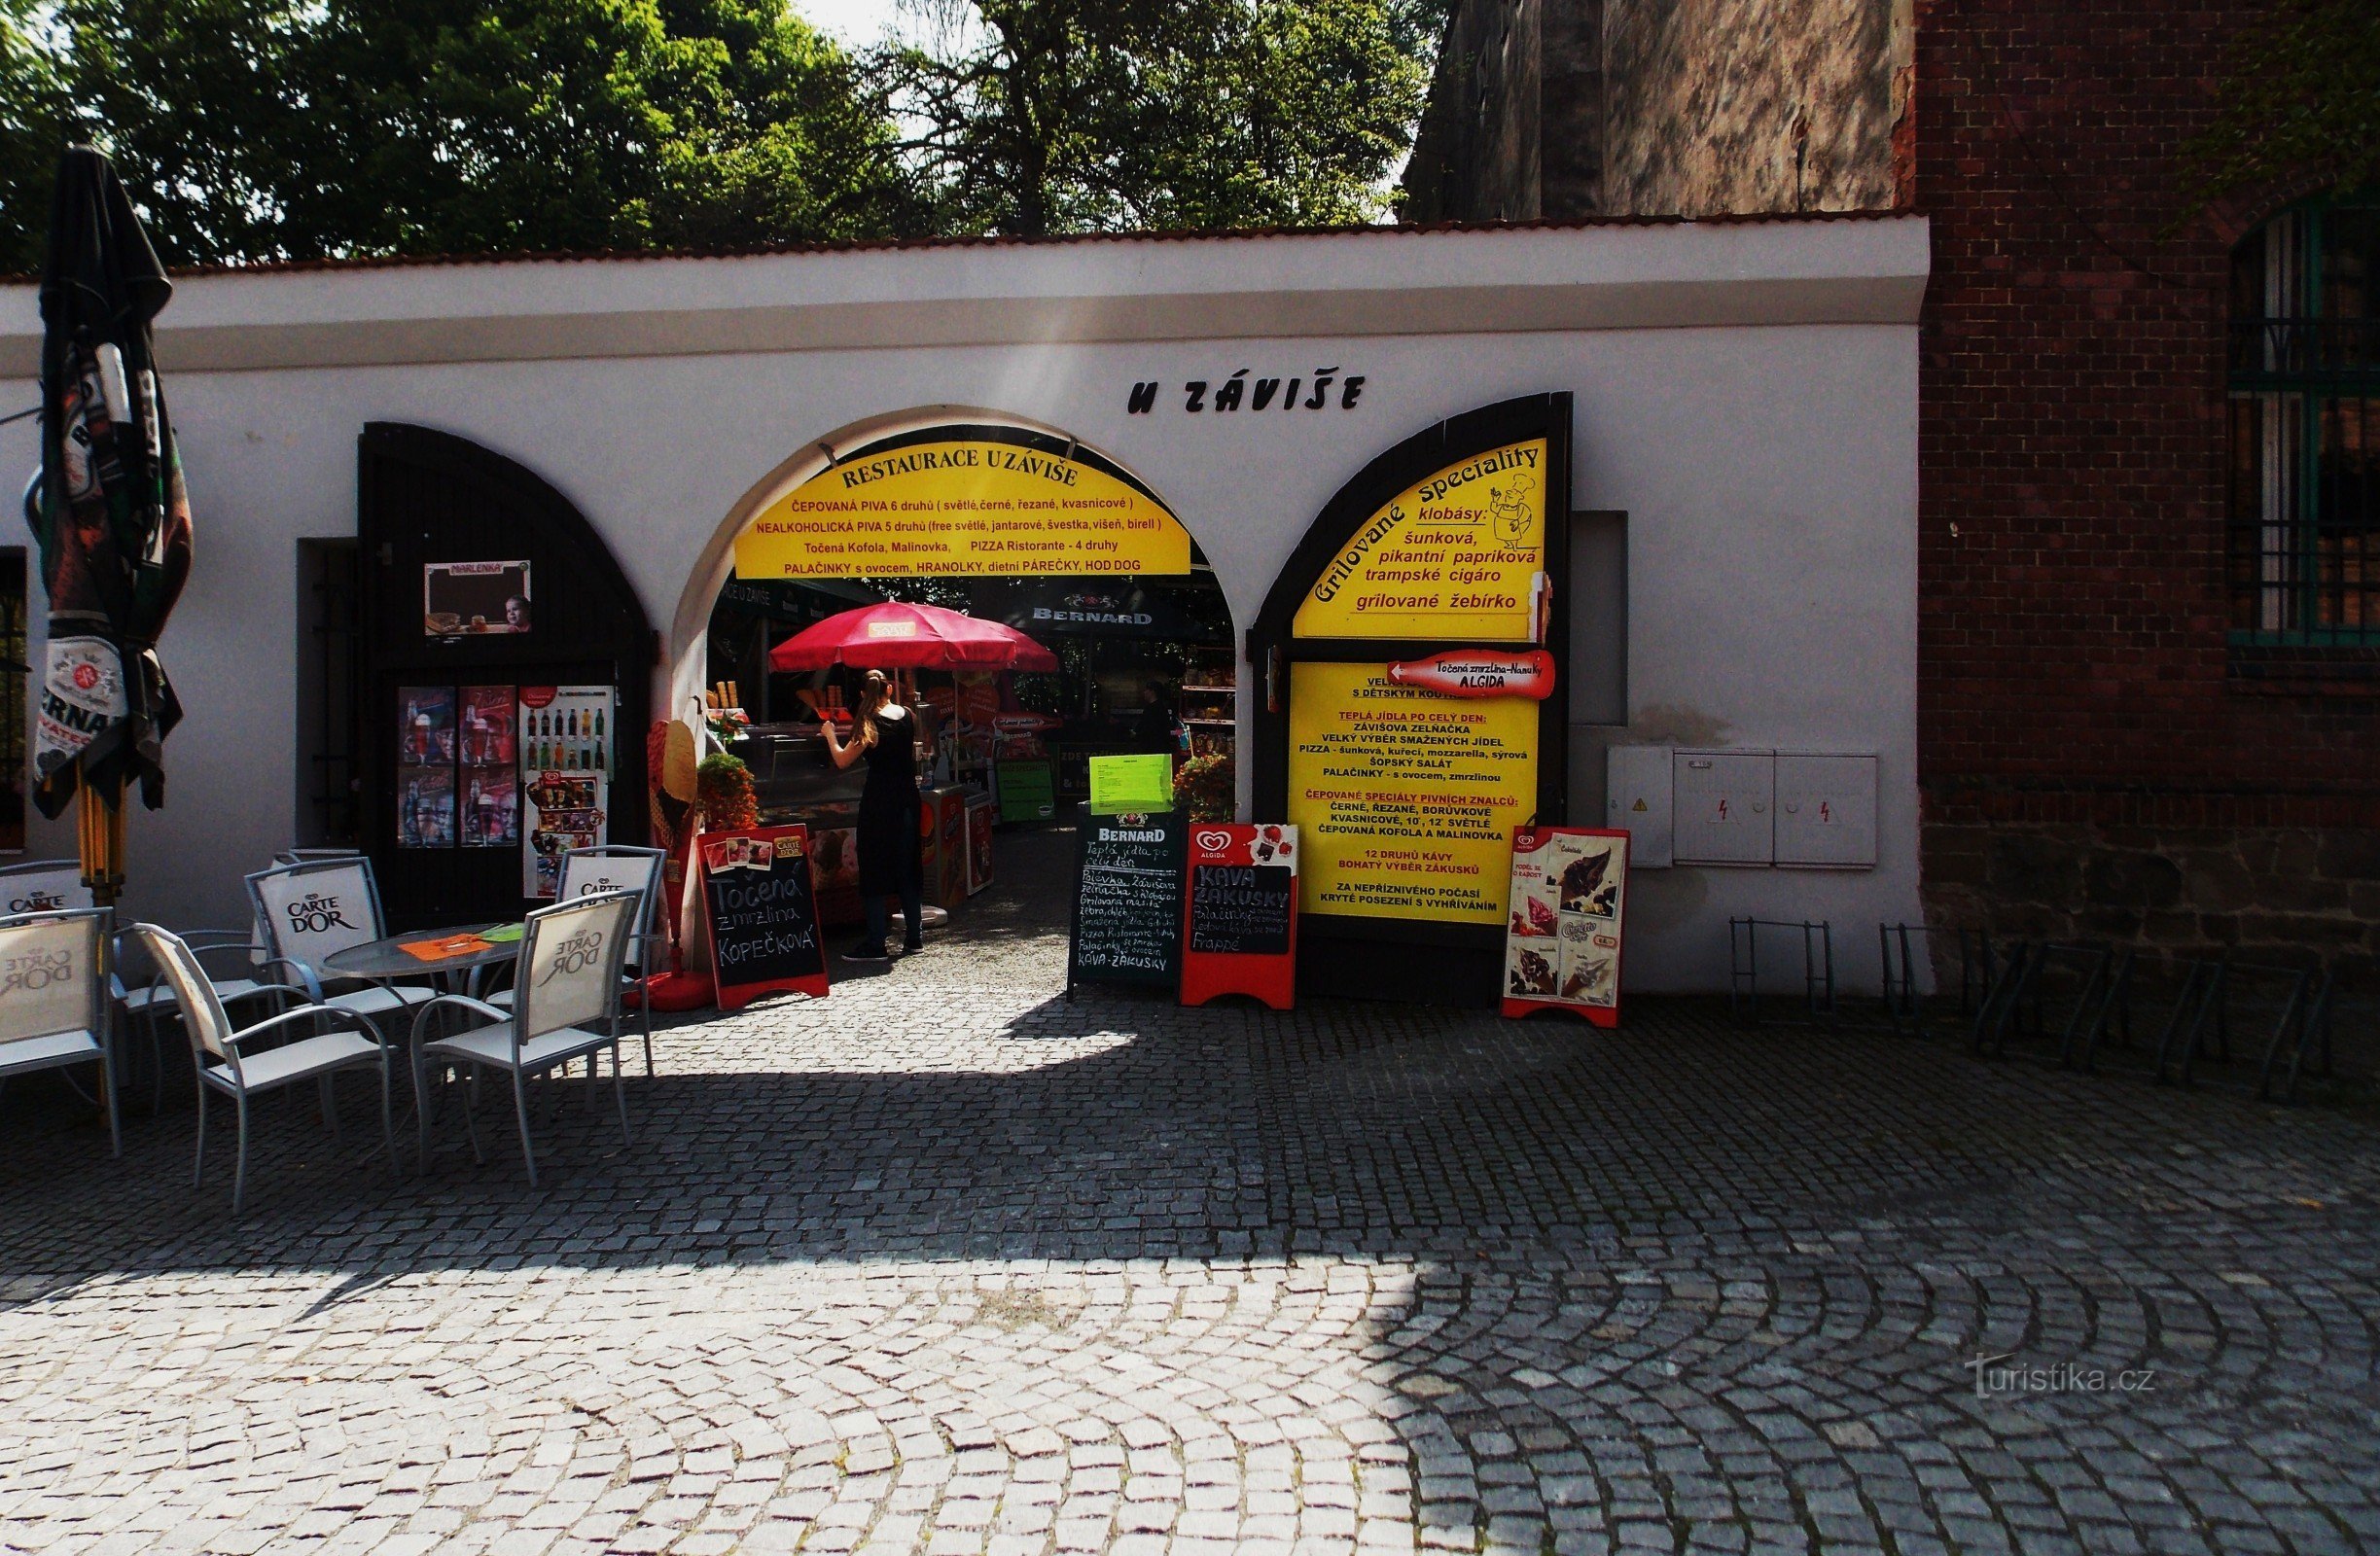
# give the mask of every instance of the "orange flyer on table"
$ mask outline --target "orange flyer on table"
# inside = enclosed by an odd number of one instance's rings
[[[402,942],[400,948],[408,954],[425,962],[443,961],[492,950],[494,945],[475,933],[428,939]]]

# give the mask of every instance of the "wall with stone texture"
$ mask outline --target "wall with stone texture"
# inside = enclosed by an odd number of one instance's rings
[[[1895,178],[1894,131],[1906,108],[1910,42],[1906,0],[1608,0],[1602,29],[1606,109],[1604,209],[1611,214],[1666,215],[1883,209],[1905,203]]]
[[[1434,221],[1888,209],[1908,203],[1907,135],[1912,49],[1909,0],[1462,0],[1442,43],[1430,101],[1404,181],[1406,220]]]

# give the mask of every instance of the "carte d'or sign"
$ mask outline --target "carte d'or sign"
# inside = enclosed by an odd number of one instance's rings
[[[1326,566],[1293,619],[1292,631],[1297,638],[1450,640],[1489,643],[1532,643],[1540,640],[1545,537],[1547,443],[1542,436],[1489,448],[1430,474],[1375,511]]]
[[[904,434],[848,455],[762,510],[735,540],[735,573],[746,580],[870,576],[996,577],[1100,574],[1180,575],[1191,571],[1190,535],[1168,509],[1119,469],[1088,451],[1038,436],[992,427],[966,427]]]

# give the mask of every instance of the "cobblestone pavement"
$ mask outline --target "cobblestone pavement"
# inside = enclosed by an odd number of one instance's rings
[[[189,1189],[190,1107],[130,1122],[122,1162],[53,1086],[20,1082],[0,1103],[0,1547],[79,1551],[1374,1550],[2330,1551],[2380,1546],[2378,1136],[2368,1120],[1962,1058],[1941,1042],[1738,1031],[1695,1005],[1643,1005],[1623,1034],[1393,1008],[1324,1004],[1285,1016],[1050,990],[1048,944],[1014,925],[997,957],[947,944],[816,1004],[781,1003],[663,1032],[658,1079],[631,1079],[634,1145],[567,1087],[541,1131],[543,1188],[525,1185],[499,1097],[483,1102],[484,1168],[445,1127],[425,1176],[396,1182],[373,1159],[360,1081],[337,1147],[298,1098],[266,1109],[247,1218],[229,1220],[227,1173]],[[1977,1396],[1977,1356],[2038,1374]]]

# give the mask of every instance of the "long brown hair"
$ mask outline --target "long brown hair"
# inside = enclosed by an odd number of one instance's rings
[[[893,689],[887,676],[881,670],[869,670],[863,678],[858,725],[860,744],[863,751],[872,749],[878,741],[877,714],[891,702]]]

